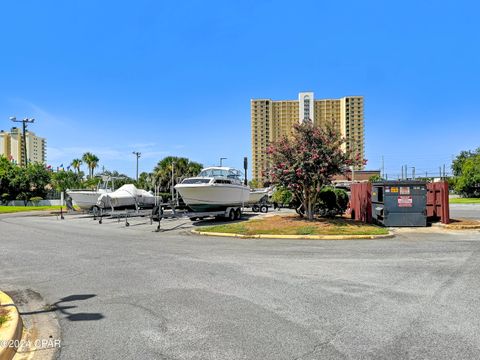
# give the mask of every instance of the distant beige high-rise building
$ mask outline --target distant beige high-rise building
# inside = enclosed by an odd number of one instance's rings
[[[14,127],[10,132],[6,132],[0,129],[0,155],[4,155],[4,156],[20,165],[24,165],[24,157],[23,134],[18,128]],[[27,160],[30,162],[46,163],[46,139],[36,136],[33,132],[27,131],[26,135]]]
[[[313,92],[300,92],[297,100],[251,99],[251,130],[252,152],[252,165],[253,179],[263,182],[262,173],[267,167],[269,159],[266,152],[268,145],[284,136],[291,134],[294,124],[308,119],[312,120],[316,126],[329,123],[336,127],[346,140],[343,149],[347,149],[359,154],[364,158],[364,121],[363,96],[349,96],[338,99],[323,99],[315,100]],[[364,166],[358,166],[355,170],[361,170]]]

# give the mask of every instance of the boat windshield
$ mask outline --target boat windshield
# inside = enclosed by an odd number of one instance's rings
[[[211,169],[207,169],[203,170],[199,173],[198,177],[212,177],[216,178],[219,177],[223,177],[231,179],[241,180],[241,175],[242,175],[240,171],[233,169],[217,169],[213,168]]]

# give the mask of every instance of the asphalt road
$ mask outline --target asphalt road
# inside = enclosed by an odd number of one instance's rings
[[[329,241],[244,240],[193,236],[187,231],[191,225],[187,221],[165,222],[165,232],[154,233],[154,226],[133,219],[130,228],[109,219],[101,225],[87,218],[69,217],[62,221],[52,217],[0,217],[1,289],[37,293],[49,304],[57,303],[62,339],[60,359],[340,359],[480,359],[480,235],[478,231],[441,233],[439,229],[401,230],[395,238],[379,240]]]
[[[459,218],[470,219],[480,219],[480,204],[451,204],[450,207],[450,217],[455,219]]]

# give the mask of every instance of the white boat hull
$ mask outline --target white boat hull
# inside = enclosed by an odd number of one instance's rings
[[[211,184],[178,184],[174,187],[179,193],[186,205],[194,211],[209,211],[224,210],[228,207],[245,205],[249,199],[249,190],[246,186],[234,184]]]
[[[98,199],[96,205],[101,208],[120,208],[147,207],[152,207],[156,204],[156,200],[155,196],[144,190],[138,189],[132,184],[128,184],[121,187],[116,191],[101,195]]]
[[[73,191],[67,191],[67,194],[73,199],[73,204],[77,206],[83,210],[88,210],[95,206],[98,200],[101,195],[107,193],[107,190],[91,191],[86,190],[84,191],[80,190],[80,191],[75,190]]]
[[[261,199],[267,195],[268,195],[268,189],[263,189],[259,190],[250,190],[249,194],[249,198],[248,203],[250,204],[254,204],[258,203]]]

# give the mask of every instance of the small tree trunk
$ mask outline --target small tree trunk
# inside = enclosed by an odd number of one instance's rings
[[[313,220],[314,219],[313,204],[312,197],[309,192],[305,192],[305,210],[306,216],[309,220]]]
[[[307,216],[309,220],[313,220],[314,219],[313,206],[311,199],[309,199],[308,202],[308,207]]]

